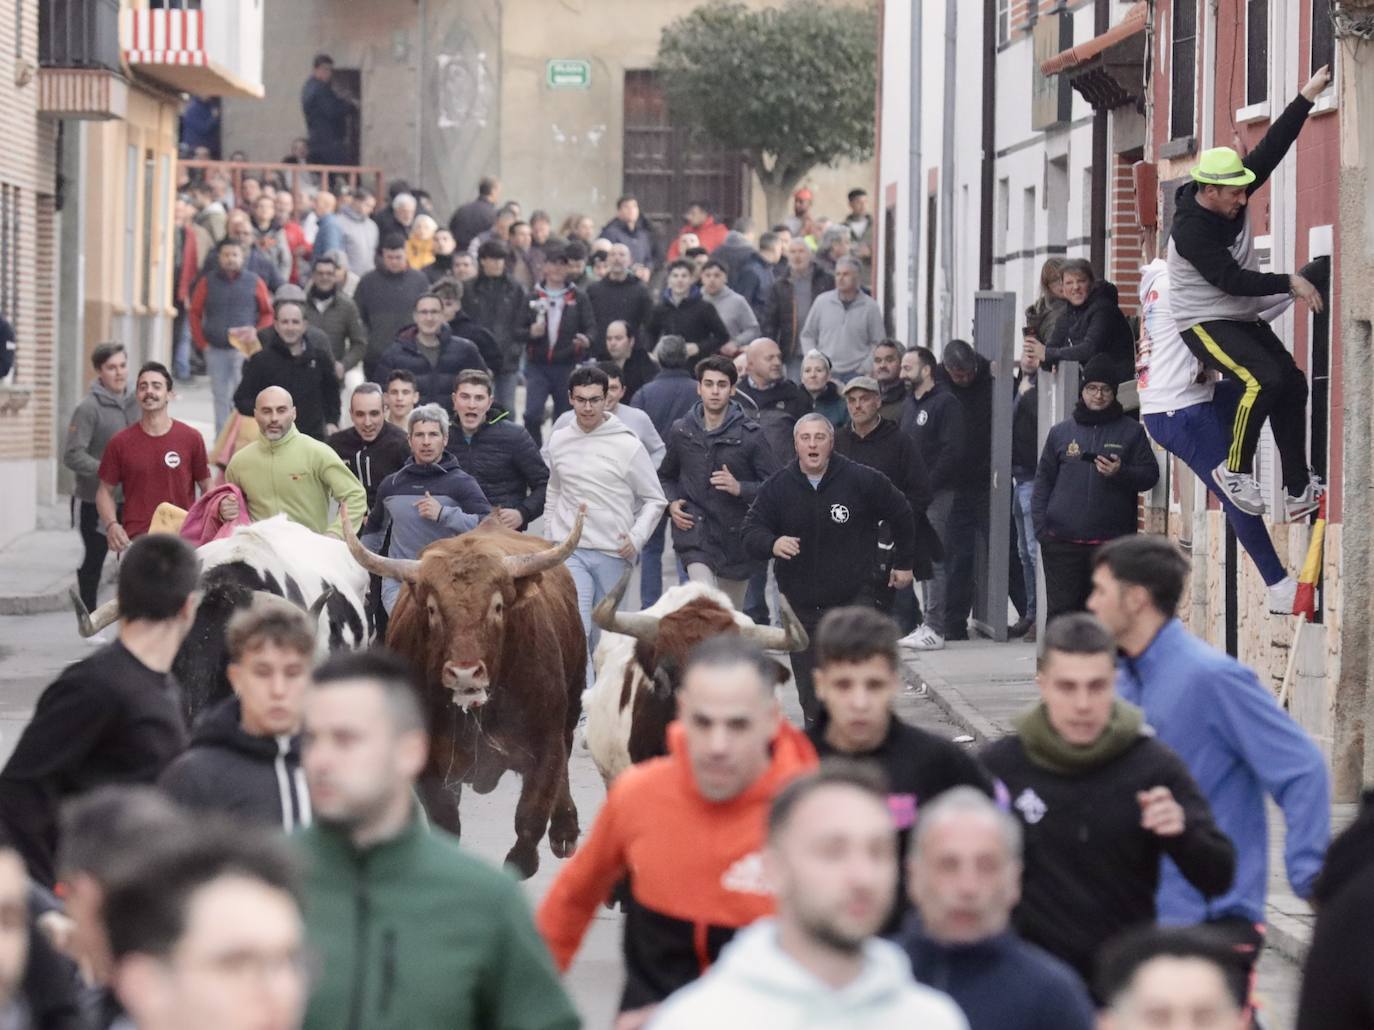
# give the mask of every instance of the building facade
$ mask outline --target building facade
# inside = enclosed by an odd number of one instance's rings
[[[699,5],[701,0],[562,0],[473,0],[460,4],[389,0],[346,6],[334,0],[266,0],[265,83],[272,103],[225,102],[223,150],[243,149],[252,159],[275,160],[305,129],[298,98],[315,52],[330,53],[339,76],[361,101],[357,162],[427,189],[442,215],[474,196],[479,178],[492,173],[502,178],[505,197],[548,210],[556,226],[570,213],[588,214],[601,225],[614,214],[615,198],[627,189],[639,195],[645,212],[676,227],[683,203],[700,194],[726,216],[765,213],[763,193],[739,160],[682,146],[683,135],[672,126],[652,74],[661,30]],[[867,163],[815,169],[809,179],[817,212],[843,218],[849,188],[874,189],[873,165]],[[750,7],[771,6],[771,0],[747,0]]]

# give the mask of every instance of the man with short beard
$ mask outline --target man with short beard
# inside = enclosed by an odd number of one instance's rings
[[[769,290],[764,313],[760,323],[763,334],[776,340],[783,353],[788,379],[799,381],[804,351],[800,348],[798,340],[814,300],[822,294],[834,289],[834,278],[815,262],[810,248],[802,238],[790,240],[786,248],[786,275],[778,275]]]
[[[777,897],[777,918],[761,920],[742,933],[707,975],[663,1004],[653,1024],[656,1030],[686,1030],[704,1027],[862,1026],[868,1030],[966,1030],[966,1022],[950,997],[913,982],[904,954],[894,945],[875,936],[892,904],[897,880],[898,852],[881,776],[864,768],[841,762],[793,782],[775,798],[770,812],[763,870]]]
[[[310,1030],[391,1025],[423,1030],[461,1026],[541,1030],[575,1030],[581,1024],[531,923],[523,893],[510,877],[472,856],[458,841],[428,823],[415,798],[416,781],[426,765],[430,745],[424,708],[407,663],[385,651],[340,653],[317,669],[305,702],[304,764],[316,823],[294,839],[306,863],[305,888],[308,938],[324,962],[303,1023]]]
[[[327,252],[322,252],[313,265],[304,308],[307,323],[324,333],[329,342],[335,365],[336,376],[341,382],[345,372],[357,366],[362,360],[367,348],[367,334],[356,305],[341,289],[344,272]]]
[[[648,287],[638,278],[630,274],[631,258],[629,247],[622,243],[612,245],[608,254],[605,273],[602,278],[586,288],[594,310],[600,339],[594,340],[594,352],[598,357],[605,356],[606,336],[611,324],[618,321],[626,324],[630,341],[639,343],[653,309],[653,299]]]
[[[266,330],[263,348],[247,360],[234,399],[237,410],[244,416],[252,415],[256,396],[268,386],[280,386],[291,394],[297,405],[297,427],[308,436],[321,440],[336,431],[340,416],[340,386],[332,353],[322,347],[312,346],[308,337],[304,302],[283,300],[276,303],[274,325]]]
[[[226,469],[225,482],[238,486],[245,497],[253,522],[283,514],[314,532],[343,537],[338,519],[329,520],[330,502],[346,503],[351,513],[366,511],[366,496],[360,483],[329,445],[300,433],[295,424],[296,410],[290,393],[276,385],[262,390],[255,399],[254,416],[261,438],[236,453]],[[231,523],[238,515],[238,502],[230,495],[220,503],[220,520]],[[281,474],[283,466],[294,469],[290,478]]]
[[[907,383],[900,376],[900,366],[904,348],[898,340],[886,339],[879,342],[873,349],[872,362],[872,377],[880,387],[880,403],[879,414],[883,419],[897,422],[900,418],[908,393]]]

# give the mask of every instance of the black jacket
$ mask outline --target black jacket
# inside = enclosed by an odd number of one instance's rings
[[[565,287],[566,295],[557,337],[550,349],[546,327],[545,334],[538,337],[529,336],[527,346],[527,360],[539,365],[571,364],[586,357],[586,352],[578,350],[573,338],[579,334],[585,335],[589,341],[595,338],[597,331],[595,312],[585,292],[578,287]],[[531,291],[532,302],[548,297],[542,284]]]
[[[503,359],[502,352],[493,334],[482,324],[461,308],[448,324],[454,336],[471,341],[476,347],[488,371],[501,368]]]
[[[658,364],[640,347],[636,344],[621,369],[624,392],[622,402],[629,402],[642,387],[657,377],[660,371]]]
[[[653,379],[638,390],[630,403],[648,414],[661,438],[666,438],[673,424],[688,413],[698,400],[697,384],[688,369],[662,369]]]
[[[458,374],[467,369],[489,371],[475,344],[469,340],[454,336],[447,325],[441,325],[438,334],[440,342],[438,362],[433,366],[419,348],[418,329],[412,325],[405,328],[378,361],[377,380],[384,383],[392,370],[405,369],[415,374],[419,397],[418,404],[438,403],[446,412],[450,409],[454,383]]]
[[[196,722],[188,749],[169,765],[158,779],[159,786],[176,801],[192,810],[225,812],[250,822],[270,826],[290,832],[309,823],[308,791],[300,761],[300,737],[254,737],[242,729],[240,702],[233,696],[206,710]]]
[[[369,511],[375,502],[377,489],[385,478],[402,467],[412,456],[406,432],[389,421],[384,423],[381,430],[371,443],[364,442],[356,428],[350,427],[333,434],[327,441],[358,479],[365,489]]]
[[[1197,889],[1210,896],[1225,892],[1233,881],[1235,848],[1215,825],[1208,803],[1182,761],[1162,743],[1143,734],[1121,755],[1079,776],[1063,776],[1032,763],[1018,734],[1000,739],[981,752],[982,763],[1005,787],[1026,835],[1022,898],[1013,920],[1022,936],[1067,962],[1089,983],[1100,946],[1126,928],[1153,922],[1161,858],[1168,855]],[[1185,811],[1185,829],[1179,837],[1163,838],[1141,828],[1138,793],[1158,786],[1167,787]]]
[[[516,372],[528,338],[528,329],[533,320],[525,290],[506,273],[494,278],[480,273],[465,291],[463,303],[465,311],[469,314],[493,335],[502,354],[502,365],[492,367],[493,372]]]
[[[1014,482],[1020,484],[1034,479],[1037,464],[1038,426],[1038,383],[1033,378],[1030,387],[1017,396],[1013,414],[1012,437],[1012,470]]]
[[[1374,1025],[1374,956],[1369,929],[1374,919],[1374,866],[1366,855],[1364,869],[1355,874],[1320,908],[1305,965],[1297,1019],[1297,1030],[1365,1030]]]
[[[647,323],[648,340],[654,345],[665,335],[679,335],[686,341],[697,345],[699,349],[694,361],[714,354],[730,339],[730,335],[714,306],[700,296],[690,295],[679,304],[663,298],[654,306]]]
[[[837,751],[827,740],[829,717],[823,705],[817,723],[806,732],[821,759],[842,758],[873,763],[881,770],[889,789],[888,804],[899,839],[898,855],[906,856],[911,831],[922,808],[943,792],[957,786],[971,786],[992,797],[992,781],[975,757],[955,743],[911,725],[892,715],[887,735],[875,750],[859,753]],[[899,885],[893,911],[882,932],[889,934],[896,930],[909,906],[906,884],[906,863],[903,859],[899,864]]]
[[[449,227],[459,250],[466,250],[474,238],[491,227],[496,222],[497,206],[490,200],[480,196],[458,207],[450,218]]]
[[[355,289],[353,298],[367,331],[367,347],[364,361],[369,367],[375,364],[394,342],[402,330],[412,323],[415,305],[418,298],[430,289],[429,281],[422,272],[408,268],[398,273],[388,272],[379,265],[362,276]]]
[[[615,320],[624,321],[628,326],[630,338],[640,346],[651,350],[657,344],[657,338],[648,339],[647,325],[654,306],[651,291],[637,276],[629,275],[619,282],[605,277],[585,288],[595,315],[596,334],[593,340],[593,355],[599,360],[608,357],[605,347],[605,336],[608,325]]]
[[[1090,543],[1108,540],[1137,532],[1137,494],[1154,486],[1158,479],[1158,466],[1142,425],[1123,414],[1116,403],[1105,414],[1116,415],[1109,420],[1093,419],[1080,400],[1073,416],[1050,429],[1037,469],[1031,508],[1037,538]],[[1113,477],[1101,475],[1089,454],[1121,458],[1121,468]]]
[[[966,1016],[970,1030],[1094,1030],[1096,1019],[1095,1007],[1081,979],[1066,964],[1010,931],[970,944],[948,945],[934,940],[926,934],[916,919],[896,939],[911,961],[913,976],[918,982],[949,994]]]
[[[799,538],[801,552],[794,558],[774,562],[779,587],[795,608],[815,611],[850,604],[870,589],[877,560],[878,523],[891,522],[895,541],[893,567],[905,570],[912,569],[914,528],[910,506],[898,490],[880,473],[835,453],[817,487],[813,487],[795,460],[772,476],[760,489],[745,521],[743,533],[746,551],[759,562],[773,558],[773,545],[780,535]]]
[[[760,319],[762,334],[775,340],[785,358],[795,357],[796,341],[804,322],[798,315],[795,305],[794,283],[790,277],[776,278],[769,290],[764,312]],[[834,278],[821,267],[813,262],[810,274],[812,302],[821,293],[835,289]]]
[[[337,93],[330,84],[312,76],[304,84],[301,96],[301,105],[307,128],[308,157],[313,162],[328,164],[346,164],[347,118],[356,108]]]
[[[989,484],[991,469],[991,446],[994,388],[990,361],[981,355],[976,355],[977,369],[974,380],[967,386],[958,386],[951,381],[942,365],[937,371],[937,382],[943,382],[945,387],[961,406],[963,414],[963,445],[960,463],[954,482],[961,489],[983,488]]]
[[[918,579],[927,580],[934,574],[930,564],[943,558],[940,542],[925,513],[933,497],[925,464],[914,440],[902,432],[894,422],[880,418],[877,427],[865,437],[860,437],[854,430],[852,423],[835,431],[835,452],[883,473],[906,498],[912,509],[916,528],[916,543],[913,559],[913,571]]]
[[[915,440],[926,464],[933,492],[952,489],[960,485],[962,477],[961,472],[966,441],[964,409],[947,384],[939,383],[922,397],[909,396],[900,421],[901,430]]]
[[[267,337],[265,346],[245,362],[240,381],[234,395],[234,406],[241,415],[252,416],[258,393],[267,387],[278,386],[289,392],[296,409],[296,425],[300,432],[319,440],[325,440],[325,425],[337,425],[341,415],[340,384],[335,374],[334,359],[327,346],[323,348],[311,343],[308,336],[302,353],[295,356],[273,327],[263,331]]]
[[[793,429],[799,419],[813,410],[810,396],[797,384],[785,378],[763,388],[755,386],[747,375],[738,380],[735,397],[743,402],[747,412],[752,404],[754,416],[764,429],[771,449],[780,464],[791,461],[794,456]]]
[[[537,446],[527,431],[510,420],[509,411],[494,405],[488,413],[488,419],[469,440],[465,436],[461,425],[455,421],[450,432],[448,451],[456,458],[458,466],[475,479],[493,508],[500,507],[518,510],[523,517],[522,530],[543,513],[549,472],[541,457]]]
[[[1109,281],[1101,280],[1095,283],[1081,307],[1070,304],[1055,325],[1053,338],[1046,342],[1045,366],[1052,369],[1060,361],[1071,360],[1085,364],[1097,354],[1104,354],[1112,359],[1119,383],[1134,379],[1135,343],[1133,329],[1118,304],[1119,297],[1117,287]]]
[[[699,401],[689,414],[674,424],[665,439],[666,452],[657,472],[669,502],[683,500],[686,511],[695,521],[692,528],[684,531],[672,526],[674,549],[683,563],[701,562],[723,579],[746,579],[764,566],[746,552],[739,530],[761,485],[780,468],[757,421],[749,418],[738,404],[730,404],[721,427],[708,431],[704,426],[702,405]],[[741,485],[738,497],[710,485],[710,475],[724,467],[728,468]]]
[[[185,748],[186,736],[179,689],[174,676],[149,669],[117,640],[67,668],[43,692],[0,777],[0,820],[12,846],[24,857],[31,877],[41,886],[51,886],[55,879],[53,863],[58,833],[58,809],[65,800],[107,784],[153,784],[166,765]]]

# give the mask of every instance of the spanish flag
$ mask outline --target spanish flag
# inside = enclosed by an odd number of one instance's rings
[[[1327,520],[1327,500],[1324,495],[1320,501],[1305,561],[1300,574],[1293,610],[1293,615],[1305,615],[1309,622],[1315,618],[1315,587],[1321,575],[1323,558],[1324,536]]]

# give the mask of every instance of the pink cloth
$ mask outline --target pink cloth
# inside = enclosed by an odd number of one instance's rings
[[[236,485],[224,484],[214,488],[199,498],[188,511],[179,535],[195,548],[212,540],[228,537],[236,526],[251,524],[245,497]],[[231,522],[225,523],[219,517],[219,505],[224,496],[233,496],[239,504],[239,515]]]

